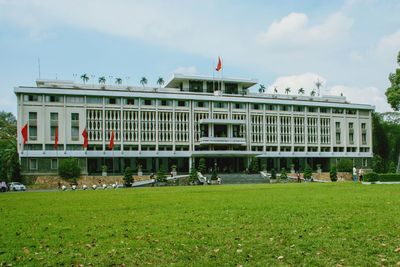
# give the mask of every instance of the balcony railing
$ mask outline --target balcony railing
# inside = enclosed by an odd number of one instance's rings
[[[245,138],[235,137],[204,137],[200,138],[200,144],[221,144],[240,145],[245,145],[246,143],[246,142]]]

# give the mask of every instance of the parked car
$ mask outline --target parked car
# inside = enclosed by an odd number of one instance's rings
[[[26,189],[25,185],[22,184],[18,182],[12,182],[10,183],[9,184],[9,190],[12,191],[10,190],[15,191],[26,191]]]
[[[9,189],[8,188],[5,182],[3,180],[0,184],[0,192],[5,192]]]

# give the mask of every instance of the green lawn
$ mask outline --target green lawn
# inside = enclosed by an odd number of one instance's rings
[[[368,186],[350,183],[298,184],[174,187],[142,188],[99,191],[10,193],[0,194],[0,264],[48,266],[63,265],[124,265],[128,266],[137,265],[220,266],[281,265],[344,265],[400,265],[400,235],[400,185],[372,185]]]

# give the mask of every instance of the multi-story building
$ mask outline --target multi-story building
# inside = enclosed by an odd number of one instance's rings
[[[24,146],[20,131],[18,138],[18,149],[22,164],[23,173],[35,175],[57,173],[59,159],[69,157],[79,158],[83,171],[90,174],[101,173],[101,165],[107,165],[109,172],[120,173],[126,165],[134,168],[141,163],[145,172],[156,171],[160,165],[169,166],[176,165],[179,172],[187,172],[193,160],[205,157],[208,169],[216,164],[221,172],[241,172],[245,170],[251,157],[259,158],[261,166],[265,165],[267,169],[290,168],[293,164],[296,170],[304,168],[309,163],[314,169],[319,165],[326,170],[340,158],[351,158],[356,166],[367,166],[372,155],[371,114],[374,108],[370,105],[349,103],[344,96],[324,96],[286,95],[249,92],[249,88],[257,84],[257,80],[225,78],[217,81],[210,77],[175,74],[165,87],[159,88],[86,84],[77,84],[71,81],[51,80],[37,80],[37,87],[16,86],[15,91],[18,101],[18,128],[28,125],[28,140]],[[81,133],[86,127],[89,143],[86,150],[82,145],[84,141]],[[113,130],[115,145],[111,151],[108,147]],[[57,150],[54,145],[55,139],[59,139]]]

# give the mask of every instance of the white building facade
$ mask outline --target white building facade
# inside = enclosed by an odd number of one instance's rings
[[[316,97],[301,95],[289,95],[250,93],[249,88],[257,84],[257,80],[245,79],[231,79],[215,80],[211,77],[176,74],[163,88],[78,84],[71,81],[51,80],[38,80],[36,87],[16,87],[14,90],[18,100],[18,130],[28,124],[28,139],[26,145],[19,130],[18,148],[24,174],[37,175],[57,174],[59,159],[70,157],[78,158],[84,173],[91,174],[101,173],[102,166],[106,165],[109,173],[121,173],[127,165],[135,169],[140,163],[145,173],[155,172],[162,164],[167,171],[176,164],[178,172],[187,172],[193,162],[198,163],[199,158],[205,158],[208,169],[216,164],[221,172],[243,172],[248,166],[250,158],[256,157],[267,170],[284,168],[302,170],[307,163],[315,169],[320,166],[325,171],[340,158],[351,158],[357,167],[368,167],[372,154],[372,138],[371,115],[374,107],[369,105],[349,103],[345,97],[331,96]],[[82,132],[86,127],[89,143],[87,149],[83,148]],[[115,135],[113,150],[108,148],[112,131]],[[58,131],[58,149],[53,147]]]

